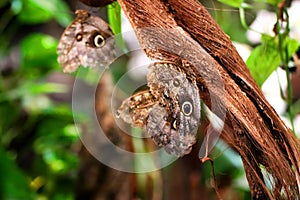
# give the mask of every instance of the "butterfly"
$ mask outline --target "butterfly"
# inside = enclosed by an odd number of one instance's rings
[[[64,72],[70,73],[75,71],[80,65],[86,67],[108,66],[112,62],[116,56],[115,43],[112,32],[109,26],[105,21],[98,17],[92,15],[88,12],[84,10],[78,10],[75,12],[76,16],[72,23],[66,28],[61,37],[58,46],[58,61],[62,66]]]
[[[194,143],[196,142],[196,138],[200,116],[201,109],[199,92],[196,84],[187,78],[186,74],[178,70],[179,68],[174,63],[164,62],[157,62],[150,65],[147,76],[148,84],[148,89],[136,93],[124,100],[117,112],[117,116],[126,122],[142,128],[145,130],[146,134],[150,136],[158,146],[163,146],[166,151],[170,154],[180,157],[190,152]]]

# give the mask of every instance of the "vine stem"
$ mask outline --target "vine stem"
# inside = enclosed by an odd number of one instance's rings
[[[294,111],[292,105],[293,94],[291,85],[289,68],[288,67],[289,57],[288,46],[284,45],[286,37],[288,36],[290,31],[289,26],[289,16],[286,7],[282,7],[281,9],[280,7],[279,13],[277,13],[276,32],[277,32],[279,40],[279,52],[283,67],[284,67],[286,73],[287,87],[287,100],[286,98],[288,109],[289,119],[291,124],[291,128],[294,134],[295,134],[294,117]],[[282,10],[286,17],[286,27],[283,33],[281,29],[282,27],[280,23],[281,22],[283,22],[283,16],[281,16]]]

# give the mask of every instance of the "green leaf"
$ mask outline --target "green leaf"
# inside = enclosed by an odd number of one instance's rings
[[[47,1],[29,0],[24,0],[23,4],[23,8],[17,17],[18,17],[19,20],[24,23],[31,24],[43,23],[51,19],[52,17],[52,15],[50,9],[47,8],[51,6],[51,1]]]
[[[114,34],[118,34],[121,33],[121,8],[120,6],[117,2],[111,5],[108,5],[108,19],[111,26],[112,30]]]
[[[28,81],[23,85],[18,88],[20,88],[20,92],[21,94],[34,96],[39,94],[58,93],[62,93],[67,91],[67,89],[65,85],[56,83],[43,83],[45,82],[39,83]]]
[[[57,61],[57,54],[56,52],[58,43],[56,39],[48,35],[34,33],[24,38],[21,44],[21,52],[22,56],[21,65],[23,72],[32,76],[37,77],[45,74],[49,71],[53,69],[60,69],[59,65]]]
[[[253,50],[246,63],[248,66],[253,77],[256,81],[259,86],[261,87],[264,82],[278,66],[282,63],[279,51],[278,37],[272,37],[268,35],[262,35],[262,44],[258,46]],[[288,59],[292,57],[292,56],[297,50],[299,46],[298,42],[296,40],[286,37],[282,45],[284,50],[286,47],[288,54]]]
[[[281,61],[280,55],[278,52],[278,44],[276,44],[276,40],[272,37],[267,35],[262,35],[262,44],[258,46],[254,49],[249,57],[246,62],[248,66],[253,77],[259,86],[261,86],[264,82],[276,68],[280,65]]]
[[[60,0],[43,1],[39,0],[23,0],[23,8],[17,17],[20,21],[24,23],[31,24],[44,23],[48,21],[52,18],[56,19],[61,25],[66,26],[70,23],[72,18],[70,14],[69,15],[70,11],[68,7],[64,1]]]
[[[115,2],[115,3],[108,5],[108,19],[111,26],[112,30],[115,35],[115,37],[116,43],[119,48],[123,50],[126,50],[126,47],[123,38],[121,34],[121,22],[122,24],[121,15],[121,8],[118,2]]]
[[[17,166],[14,161],[9,154],[8,154],[0,147],[0,199],[6,200],[21,199],[35,199],[34,194],[30,189],[29,185],[29,181],[25,175]]]
[[[291,58],[296,52],[299,48],[299,43],[296,39],[288,38],[285,41],[286,44],[285,44],[287,47],[288,53],[287,57],[288,55],[288,58]]]

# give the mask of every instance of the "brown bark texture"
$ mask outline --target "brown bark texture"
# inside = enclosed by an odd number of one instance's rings
[[[299,142],[292,132],[283,122],[267,101],[251,76],[247,67],[232,44],[228,36],[224,33],[205,8],[197,0],[187,0],[183,1],[173,0],[119,0],[120,5],[131,23],[142,47],[148,57],[164,61],[177,62],[181,70],[197,82],[202,100],[210,107],[217,104],[215,111],[225,115],[225,125],[221,135],[224,140],[241,155],[253,199],[296,199],[300,197],[299,191],[300,187],[299,173],[300,169],[300,159]],[[271,187],[266,186],[267,179],[271,183]],[[226,108],[224,113],[222,106]]]

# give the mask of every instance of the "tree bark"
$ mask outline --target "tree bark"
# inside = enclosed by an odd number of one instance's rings
[[[139,41],[147,56],[164,61],[170,61],[178,63],[182,71],[196,79],[202,99],[209,107],[214,103],[210,101],[213,97],[217,103],[226,107],[226,113],[225,126],[221,135],[224,140],[241,155],[253,199],[295,199],[300,196],[299,191],[300,185],[299,181],[300,159],[299,142],[292,132],[283,122],[267,101],[251,76],[247,67],[232,44],[229,38],[212,18],[206,9],[196,0],[187,0],[183,1],[173,0],[118,0],[134,29]],[[263,171],[267,172],[272,185],[271,189],[267,188]],[[214,75],[220,75],[225,91],[220,88]],[[182,37],[187,38],[187,45],[177,43]],[[199,43],[199,49],[188,43]],[[167,35],[164,30],[173,33]],[[193,58],[193,64],[188,60]],[[179,50],[175,54],[174,49]]]

